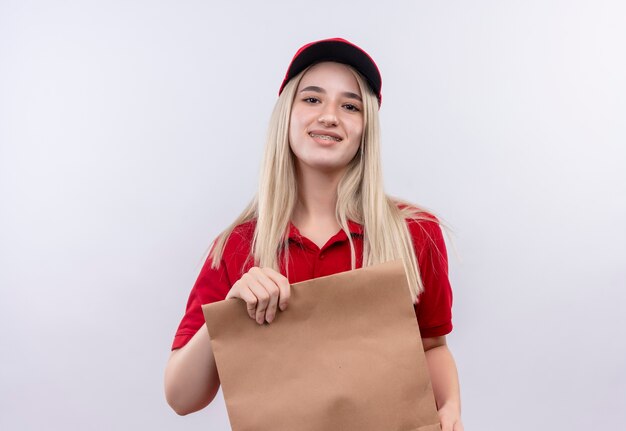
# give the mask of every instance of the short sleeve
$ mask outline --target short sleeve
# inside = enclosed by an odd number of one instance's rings
[[[218,269],[211,268],[212,259],[208,257],[205,262],[191,291],[188,300],[185,313],[176,332],[172,346],[172,350],[183,347],[201,327],[205,321],[201,306],[206,304],[224,300],[231,286],[225,262],[222,260]]]
[[[236,226],[229,235],[224,245],[221,261],[217,269],[212,268],[212,260],[210,255],[206,260],[190,293],[185,313],[177,330],[172,346],[172,350],[183,347],[206,322],[202,311],[202,305],[220,301],[225,298],[233,284],[252,266],[252,262],[248,260],[250,253],[255,224],[253,220]],[[214,241],[212,249],[216,242]]]
[[[452,322],[452,303],[453,297],[448,275],[448,265],[447,252],[441,228],[437,221],[423,220],[416,221],[412,220],[409,223],[409,230],[412,236],[424,289],[415,305],[415,310],[422,338],[442,336],[451,332],[453,327]]]

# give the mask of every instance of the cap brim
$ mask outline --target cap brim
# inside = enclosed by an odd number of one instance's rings
[[[339,39],[332,39],[312,43],[301,48],[294,57],[288,69],[287,73],[279,91],[280,94],[287,82],[310,65],[325,61],[333,61],[349,65],[353,67],[364,77],[381,104],[381,91],[382,81],[380,73],[375,63],[368,54],[356,46],[346,41]]]

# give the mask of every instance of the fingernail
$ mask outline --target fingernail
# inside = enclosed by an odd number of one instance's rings
[[[279,307],[281,311],[284,311],[285,307],[286,309],[286,304],[279,304]]]

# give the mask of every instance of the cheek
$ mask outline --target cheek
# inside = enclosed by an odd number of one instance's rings
[[[295,105],[291,112],[288,131],[289,146],[293,149],[300,146],[304,138],[305,140],[305,131],[310,122],[310,115],[306,116],[307,112],[301,110]]]
[[[351,131],[351,135],[354,142],[355,141],[357,146],[360,145],[364,131],[363,125],[361,121],[352,125]]]
[[[290,147],[294,148],[293,147],[294,138],[296,137],[296,131],[298,127],[297,120],[293,115],[290,118],[289,122],[288,133],[288,139]]]
[[[298,129],[301,127],[301,115],[299,115],[298,110],[294,108],[289,118],[289,129],[288,129],[290,137],[296,134]]]
[[[360,139],[354,142],[353,145],[350,150],[349,154],[349,158],[352,159],[356,157],[359,152],[361,147],[360,144]]]
[[[354,131],[354,133],[353,138],[351,144],[351,148],[350,152],[351,158],[354,158],[359,152],[361,148],[362,134],[363,133],[362,129],[358,129]]]
[[[288,143],[289,147],[294,154],[298,153],[300,145],[299,144],[298,137],[290,131],[289,135],[288,136]]]

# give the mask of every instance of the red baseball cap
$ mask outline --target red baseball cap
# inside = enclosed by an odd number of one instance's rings
[[[309,66],[316,63],[326,61],[332,61],[350,65],[360,73],[364,77],[378,99],[379,106],[381,105],[382,99],[382,78],[379,70],[373,59],[363,50],[357,46],[346,40],[341,38],[330,38],[309,43],[301,47],[294,56],[287,70],[287,72],[279,90],[279,95],[281,94],[286,84],[296,75]]]

